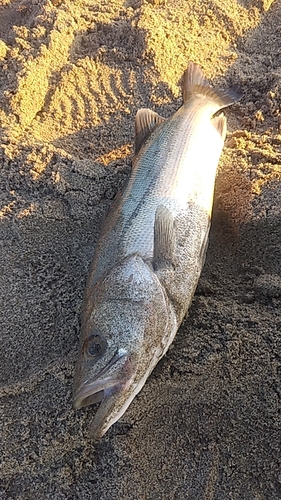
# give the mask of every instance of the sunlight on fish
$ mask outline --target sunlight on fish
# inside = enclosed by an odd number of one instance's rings
[[[136,116],[135,157],[131,176],[123,191],[116,196],[109,212],[97,244],[84,295],[82,311],[80,345],[74,380],[74,406],[78,409],[100,401],[90,431],[93,438],[98,439],[122,416],[136,395],[142,388],[153,369],[169,347],[191,303],[204,262],[207,247],[216,171],[226,134],[226,117],[219,111],[233,103],[241,97],[236,90],[224,91],[213,89],[205,79],[201,70],[195,63],[190,63],[183,77],[183,105],[169,120],[148,109],[140,109]]]

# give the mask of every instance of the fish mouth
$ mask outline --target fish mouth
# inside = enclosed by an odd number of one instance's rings
[[[124,381],[124,374],[122,373],[122,369],[126,363],[127,357],[127,352],[123,349],[118,349],[114,355],[110,360],[94,377],[83,382],[74,393],[73,403],[75,408],[78,409],[103,401],[104,397],[114,393]],[[113,367],[113,371],[112,375],[104,377],[104,375],[111,371]]]

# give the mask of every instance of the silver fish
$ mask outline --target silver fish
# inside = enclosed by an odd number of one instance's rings
[[[191,62],[183,76],[183,105],[169,120],[148,109],[139,109],[135,121],[136,136],[135,145],[135,155],[131,177],[122,192],[117,195],[110,209],[97,244],[85,291],[82,308],[80,345],[74,380],[74,406],[78,409],[100,401],[90,429],[93,438],[98,439],[122,416],[170,345],[191,303],[204,262],[207,247],[216,171],[226,133],[226,118],[219,110],[233,103],[241,97],[234,89],[225,92],[211,88],[199,67]]]

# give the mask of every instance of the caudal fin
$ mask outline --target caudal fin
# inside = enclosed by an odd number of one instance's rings
[[[185,104],[191,97],[198,96],[207,97],[211,101],[217,104],[218,109],[226,107],[241,99],[242,95],[236,88],[232,88],[226,91],[221,90],[212,88],[209,83],[207,79],[205,79],[204,75],[200,67],[196,63],[191,62],[188,67],[185,71],[183,77],[183,99]]]

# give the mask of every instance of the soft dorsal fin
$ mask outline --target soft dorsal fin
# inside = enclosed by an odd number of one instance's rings
[[[165,118],[162,117],[155,112],[147,108],[143,108],[138,110],[135,119],[135,155],[138,153],[141,147],[156,127],[165,121]]]
[[[211,120],[213,125],[222,137],[223,141],[225,140],[227,128],[227,124],[225,115],[222,113],[219,114],[219,115],[212,118],[212,120]]]
[[[171,212],[163,205],[158,205],[155,215],[154,232],[154,250],[153,265],[155,270],[173,267],[173,263],[175,251],[175,241],[174,222],[174,218]]]
[[[182,90],[184,103],[186,103],[191,97],[196,96],[202,96],[207,97],[209,101],[216,103],[218,109],[228,106],[241,99],[242,95],[240,91],[234,87],[229,89],[225,91],[220,89],[215,88],[215,89],[211,87],[207,79],[205,79],[204,75],[200,67],[196,63],[191,62],[185,71],[183,77]]]

